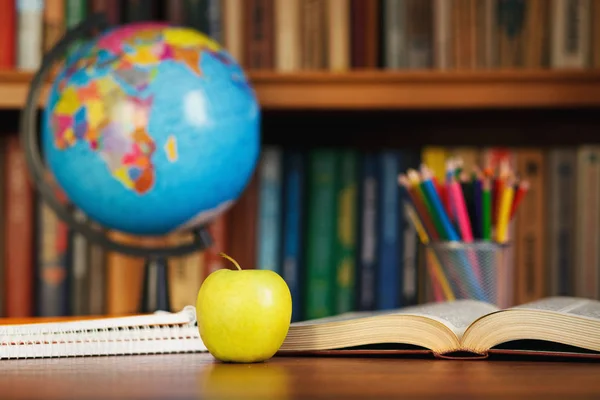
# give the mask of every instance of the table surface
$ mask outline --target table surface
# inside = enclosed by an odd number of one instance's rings
[[[600,362],[530,361],[475,361],[377,357],[276,357],[264,363],[252,364],[224,364],[216,361],[208,354],[182,354],[48,359],[10,360],[0,362],[0,397],[14,399],[24,398],[31,399],[69,398],[84,399],[142,398],[179,399],[183,398],[224,399],[284,399],[433,398],[437,399],[493,397],[561,399],[600,398]]]

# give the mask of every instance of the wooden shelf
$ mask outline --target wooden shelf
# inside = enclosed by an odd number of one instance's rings
[[[343,73],[312,72],[294,73],[278,73],[267,71],[250,72],[249,75],[263,109],[267,110],[384,109],[467,109],[600,107],[600,71],[455,71],[451,72],[429,71],[408,72],[362,71]],[[18,109],[23,106],[31,77],[29,73],[10,71],[0,71],[0,109]],[[44,99],[48,90],[46,85]]]

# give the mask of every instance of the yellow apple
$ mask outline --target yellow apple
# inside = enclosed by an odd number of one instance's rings
[[[237,262],[230,257],[221,253],[223,257],[229,260],[236,266],[236,270],[224,269],[218,270],[210,274],[201,285],[197,299],[197,319],[200,336],[208,350],[216,359],[225,362],[251,363],[264,361],[272,357],[279,349],[287,335],[291,320],[292,302],[290,290],[281,276],[269,270],[242,269]]]

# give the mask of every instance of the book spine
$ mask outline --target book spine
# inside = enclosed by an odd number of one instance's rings
[[[284,174],[283,223],[283,249],[282,276],[288,285],[292,298],[292,321],[300,321],[303,317],[303,311],[302,307],[303,301],[301,290],[304,284],[301,267],[303,263],[302,250],[304,246],[303,234],[304,224],[305,171],[306,165],[306,159],[300,151],[291,151],[284,156]]]
[[[54,46],[64,33],[65,27],[65,16],[64,1],[60,0],[45,0],[44,16],[43,20],[44,24],[43,41],[44,39],[43,46],[44,53],[48,51]]]
[[[33,317],[34,306],[33,287],[34,271],[33,256],[34,237],[33,233],[34,217],[34,194],[29,179],[23,151],[20,145],[17,135],[12,135],[7,140],[5,172],[6,176],[5,180],[6,206],[5,210],[6,220],[4,237],[5,241],[5,267],[6,317]]]
[[[407,35],[406,10],[406,0],[383,0],[383,13],[384,17],[383,22],[384,58],[384,68],[397,69],[406,68],[408,64]]]
[[[145,260],[140,257],[133,257],[116,252],[108,252],[106,255],[107,260],[106,295],[106,313],[112,315],[118,315],[131,314],[139,312],[141,299]],[[126,244],[139,245],[141,241],[140,238],[114,231],[108,232],[113,240]]]
[[[401,260],[402,270],[403,276],[402,280],[403,284],[402,290],[403,306],[418,304],[419,286],[419,261],[418,257],[419,249],[419,243],[417,233],[412,223],[411,224],[403,203],[411,201],[408,196],[404,191],[400,191],[399,205],[400,209],[400,227],[402,243],[400,247],[403,251],[403,256]],[[418,169],[420,165],[420,154],[414,150],[407,150],[401,152],[401,171],[406,171],[411,168]]]
[[[526,18],[525,19],[526,7],[525,1],[521,0],[498,0],[498,25],[499,47],[499,58],[500,66],[506,68],[511,68],[522,67],[524,64],[524,37]]]
[[[218,253],[228,253],[229,249],[227,248],[228,228],[227,229],[229,212],[228,210],[227,212],[223,213],[218,216],[209,224],[208,229],[213,241],[213,245],[206,249],[205,250],[205,262],[204,279],[213,272],[226,267],[225,264],[225,259]]]
[[[89,312],[88,280],[89,270],[89,259],[88,242],[86,238],[78,232],[71,230],[70,231],[65,227],[69,237],[70,258],[69,279],[69,307],[71,315],[87,315]],[[87,218],[81,211],[76,211],[76,218],[82,222]]]
[[[433,64],[433,5],[431,0],[407,0],[407,19],[407,45],[408,67],[414,69],[424,69],[431,68]]]
[[[205,268],[204,264],[205,260],[204,251],[196,251],[186,255],[177,257],[172,257],[168,260],[169,266],[169,283],[170,305],[172,313],[180,311],[186,306],[195,304],[198,292],[204,278],[203,272]],[[177,234],[172,234],[167,240],[173,245],[179,245],[185,243],[189,243],[190,239],[189,235]]]
[[[453,65],[452,60],[452,54],[451,50],[452,36],[451,14],[452,2],[445,0],[433,0],[433,63],[436,69],[447,70]]]
[[[208,0],[185,0],[185,24],[207,35],[210,35],[209,31],[208,10]]]
[[[551,66],[554,68],[584,68],[589,64],[591,48],[590,46],[591,6],[590,0],[552,0],[552,17],[551,24],[552,28],[551,51]]]
[[[281,274],[280,255],[281,211],[282,165],[282,152],[281,148],[275,147],[264,147],[259,166],[259,190],[258,213],[258,222],[256,238],[257,252],[256,268],[271,270]]]
[[[334,315],[335,262],[335,254],[334,249],[336,225],[336,174],[338,155],[334,150],[316,149],[310,151],[308,163],[308,201],[306,239],[306,282],[304,295],[305,301],[305,319],[311,319]]]
[[[243,37],[245,18],[244,12],[243,0],[224,0],[223,9],[223,18],[224,22],[223,27],[224,45],[229,53],[240,65],[244,65],[243,53],[244,49]]]
[[[524,55],[524,66],[527,68],[537,68],[548,67],[550,56],[550,3],[546,0],[530,0],[526,2],[526,19],[525,36],[523,49]]]
[[[378,239],[377,223],[379,209],[377,205],[378,203],[379,186],[377,170],[377,158],[375,154],[371,153],[367,153],[362,156],[359,198],[359,233],[360,237],[359,242],[359,258],[357,285],[357,308],[362,311],[367,311],[374,310],[376,306],[376,299],[375,295],[376,289],[377,243]]]
[[[576,170],[576,151],[572,149],[554,149],[549,152],[548,159],[548,193],[546,197],[548,201],[547,217],[548,225],[548,237],[547,242],[549,277],[549,296],[573,296],[574,290],[573,273],[576,267],[575,242],[575,225],[576,195],[577,191],[576,184],[577,179]]]
[[[245,13],[247,24],[245,24],[246,32],[246,52],[245,57],[246,63],[246,67],[252,69],[272,69],[274,61],[274,37],[273,33],[274,29],[274,0],[248,0],[243,3],[247,6]]]
[[[301,68],[302,64],[301,55],[301,42],[300,27],[301,17],[300,19],[301,0],[277,0],[274,6],[274,21],[276,34],[274,38],[275,54],[275,69],[279,71],[295,71]]]
[[[344,71],[349,69],[350,65],[350,4],[349,0],[327,0],[328,10],[327,14],[328,18],[328,68],[332,71]]]
[[[60,221],[54,212],[39,196],[37,201],[38,211],[36,216],[37,242],[37,283],[37,315],[42,317],[53,316],[65,316],[69,314],[68,304],[67,269],[67,232],[65,224]]]
[[[340,154],[340,162],[337,192],[337,219],[336,242],[337,251],[336,260],[337,265],[336,272],[336,297],[335,312],[339,314],[354,310],[355,306],[356,250],[356,240],[357,230],[356,225],[357,203],[358,169],[358,161],[356,152],[349,150],[343,150]]]
[[[17,36],[18,41],[17,48],[17,68],[32,71],[37,69],[41,63],[43,48],[43,26],[44,4],[43,0],[17,0],[17,27],[18,25]]]
[[[208,0],[208,33],[211,38],[220,44],[224,44],[223,19],[223,11],[221,3],[221,0]]]
[[[88,247],[89,254],[88,256],[89,264],[88,285],[87,283],[89,300],[88,301],[90,315],[102,315],[106,313],[106,282],[107,276],[106,272],[107,268],[106,257],[106,253],[102,247],[91,242]]]
[[[228,242],[227,246],[231,256],[235,258],[243,269],[254,269],[256,261],[256,244],[254,240],[249,239],[248,234],[256,232],[257,220],[258,198],[258,175],[255,171],[247,187],[229,212],[227,232],[228,232]]]
[[[399,225],[400,217],[400,192],[397,178],[400,173],[400,157],[396,152],[386,151],[378,156],[380,189],[378,207],[380,211],[378,222],[379,239],[378,244],[378,267],[377,290],[377,309],[381,310],[399,308],[401,297],[400,290],[403,286],[403,274],[401,274],[403,253],[401,246],[400,229]]]
[[[517,175],[526,180],[530,183],[530,188],[515,217],[516,226],[515,255],[515,266],[516,270],[515,281],[516,304],[521,304],[539,299],[545,296],[546,288],[547,267],[545,263],[544,241],[546,228],[546,201],[544,197],[545,191],[545,155],[541,150],[527,149],[519,149],[517,153]]]
[[[12,0],[5,0],[0,2],[0,37],[4,39],[1,47],[0,45],[0,69],[11,69],[15,67],[15,56],[16,32],[16,22],[17,18],[16,11],[16,3]]]
[[[91,5],[91,9],[95,12],[103,12],[106,16],[109,23],[113,25],[117,25],[123,21],[123,11],[120,6],[120,0],[92,0]],[[182,0],[169,0],[169,4],[181,1]]]
[[[185,25],[186,18],[186,14],[184,4],[184,0],[170,0],[167,2],[165,2],[165,17],[168,22],[172,24],[181,26]]]
[[[600,148],[596,146],[584,146],[578,149],[577,160],[577,201],[576,244],[576,262],[577,266],[575,270],[576,279],[575,286],[575,297],[598,298],[599,291],[598,272],[600,261],[598,246],[600,239],[599,213],[600,207]]]
[[[149,21],[153,20],[156,16],[156,4],[155,0],[125,0],[125,9],[124,16],[126,22],[136,22]],[[192,1],[194,0],[187,0]]]
[[[85,19],[88,13],[87,4],[85,0],[65,0],[65,19],[66,29],[71,29],[81,22]],[[68,55],[72,55],[77,49],[81,42],[77,40],[72,46],[69,50]]]

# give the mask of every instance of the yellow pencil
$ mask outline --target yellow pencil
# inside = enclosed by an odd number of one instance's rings
[[[455,300],[455,297],[444,273],[437,257],[434,252],[431,258],[433,266],[433,272],[442,289],[447,300]],[[406,211],[413,224],[422,243],[426,245],[429,244],[429,238],[416,212],[412,206],[405,204]]]
[[[514,183],[511,179],[504,185],[500,203],[500,207],[498,217],[496,235],[496,241],[500,243],[504,243],[507,241],[508,229],[508,224],[510,217],[510,213],[513,199],[514,195]]]

